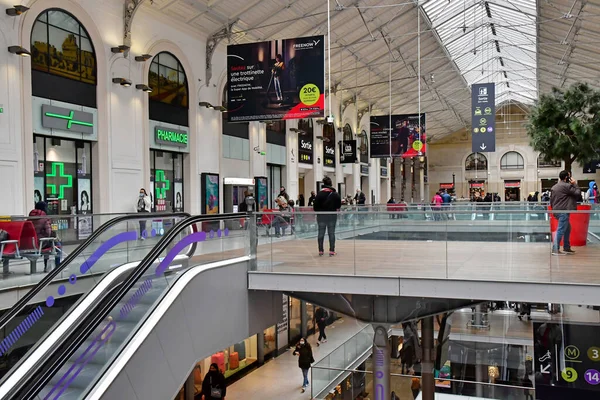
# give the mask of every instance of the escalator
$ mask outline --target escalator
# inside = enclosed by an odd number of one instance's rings
[[[82,314],[65,318],[54,333],[49,333],[41,344],[32,350],[31,355],[16,366],[12,374],[0,383],[0,397],[26,399],[72,399],[85,398],[94,387],[95,383],[105,375],[111,365],[130,344],[131,338],[144,329],[147,318],[152,315],[168,296],[177,296],[172,289],[201,272],[199,265],[206,264],[215,269],[215,260],[227,265],[234,256],[240,263],[247,262],[248,257],[238,258],[247,254],[248,230],[198,232],[197,226],[214,226],[214,222],[222,222],[225,227],[231,221],[239,221],[246,214],[230,214],[218,216],[199,216],[186,218],[169,231],[120,284],[109,287],[100,298],[84,310],[74,310]],[[247,329],[242,331],[258,332],[250,327],[259,323],[264,307],[257,308],[261,301],[249,301],[248,297],[255,295],[248,294],[246,264],[240,264],[236,270],[236,280],[231,272],[210,286],[218,292],[225,295],[225,290],[218,290],[218,285],[235,285],[230,290],[242,294],[244,311],[256,303],[256,316],[247,317]],[[195,267],[190,268],[180,260],[181,254],[192,255],[196,249],[200,250],[191,259]],[[277,323],[274,311],[268,324]],[[192,366],[196,358],[192,357],[185,370]],[[271,299],[272,293],[257,295]],[[212,340],[229,340],[224,336]],[[281,307],[281,300],[272,303]],[[232,305],[239,308],[239,304],[231,301]],[[214,346],[209,339],[206,345]]]
[[[68,315],[74,306],[80,306],[99,283],[103,282],[107,288],[125,279],[128,273],[153,247],[158,240],[159,232],[152,228],[152,221],[161,221],[161,229],[168,229],[184,218],[189,217],[186,213],[165,213],[163,214],[133,214],[114,218],[99,226],[85,241],[70,252],[60,265],[46,274],[36,285],[32,287],[13,305],[0,315],[0,379],[6,375],[39,344],[40,340]],[[105,279],[109,279],[110,285]]]

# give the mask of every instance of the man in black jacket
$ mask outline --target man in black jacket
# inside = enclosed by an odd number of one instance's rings
[[[560,211],[570,211],[565,213],[553,214],[558,220],[558,226],[552,248],[552,255],[557,256],[576,253],[571,249],[570,242],[570,233],[571,229],[570,220],[570,212],[577,210],[577,202],[581,196],[581,191],[577,185],[577,181],[571,178],[571,174],[568,171],[564,170],[559,173],[559,182],[551,188],[550,204],[553,210]],[[560,251],[560,243],[562,239],[564,243],[563,252]]]
[[[327,343],[327,337],[325,331],[327,324],[328,313],[324,308],[318,307],[315,312],[315,318],[319,331],[319,335],[317,345],[321,343]]]
[[[329,256],[335,256],[335,228],[337,220],[337,214],[334,213],[341,208],[341,199],[339,195],[332,186],[331,178],[324,176],[323,181],[324,186],[320,192],[317,195],[313,204],[314,212],[329,212],[326,214],[317,214],[318,232],[318,240],[319,256],[323,256],[324,252],[324,241],[325,231],[327,230],[329,237]]]

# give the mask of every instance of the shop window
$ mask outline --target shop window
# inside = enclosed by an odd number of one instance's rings
[[[360,155],[360,162],[368,164],[369,160],[368,141],[368,137],[366,131],[362,130],[358,137],[357,149]]]
[[[538,168],[560,168],[561,166],[561,161],[557,161],[549,160],[546,159],[545,155],[540,153],[537,160]]]
[[[166,211],[172,211],[176,212],[183,211],[184,207],[183,198],[184,198],[183,179],[183,154],[152,150],[150,152],[151,174],[151,187],[149,193],[151,198],[153,211],[161,212]]]
[[[187,109],[189,99],[186,75],[184,70],[181,64],[177,58],[168,52],[162,52],[154,57],[150,66],[148,82],[153,91],[150,96],[150,100],[167,104]]]
[[[86,83],[97,85],[96,56],[92,43],[86,30],[73,16],[63,10],[51,9],[40,14],[33,26],[31,37],[31,65],[34,70],[40,71]]]
[[[480,153],[471,153],[467,158],[465,162],[465,171],[485,170],[489,169],[488,168],[488,162],[486,156]]]
[[[524,169],[524,160],[521,154],[517,152],[512,151],[505,154],[501,159],[501,164],[500,162],[501,169],[505,170],[516,169]]]
[[[353,134],[352,129],[349,124],[346,124],[343,129],[343,140],[346,141],[353,140]]]

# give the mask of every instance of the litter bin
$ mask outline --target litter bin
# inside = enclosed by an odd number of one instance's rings
[[[571,246],[579,247],[582,246],[586,246],[591,213],[572,213],[570,216],[571,229],[570,240]],[[554,240],[558,226],[558,220],[551,215],[550,222],[552,237]],[[577,204],[577,211],[591,211],[591,204]],[[552,207],[548,207],[549,211],[551,211]],[[562,240],[560,245],[563,245]]]

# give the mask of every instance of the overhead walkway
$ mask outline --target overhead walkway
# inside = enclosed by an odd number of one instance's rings
[[[216,217],[202,216],[188,218],[171,229],[122,281],[114,286],[108,276],[100,282],[102,288],[82,298],[62,320],[10,372],[0,384],[0,398],[74,399],[79,398],[170,398],[177,392],[190,373],[196,361],[210,355],[215,350],[240,341],[277,323],[281,318],[281,294],[269,292],[258,293],[247,290],[248,255],[231,259],[231,254],[246,254],[247,231],[224,231],[196,232],[203,223],[237,220],[244,215],[234,214]],[[218,243],[216,253],[202,252],[213,243]]]

